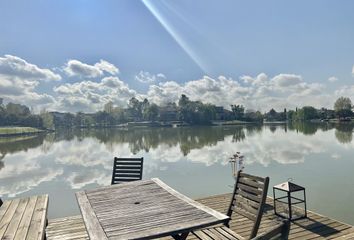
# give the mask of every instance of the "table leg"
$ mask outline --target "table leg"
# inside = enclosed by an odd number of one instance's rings
[[[179,235],[180,234],[173,235],[172,237],[176,240],[185,240],[187,237],[189,233],[188,231],[187,233],[183,233]]]

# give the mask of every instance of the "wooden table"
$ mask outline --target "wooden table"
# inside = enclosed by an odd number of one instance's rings
[[[0,209],[0,239],[15,240],[43,240],[45,237],[45,229],[47,221],[48,195],[42,195],[40,196],[34,196],[26,198],[8,200],[4,201]]]
[[[87,231],[91,240],[95,239],[99,240],[110,239],[149,239],[167,236],[171,236],[177,239],[185,239],[190,231],[221,223],[229,219],[229,217],[201,204],[196,202],[173,189],[158,179],[155,178],[150,180],[130,182],[91,190],[77,192],[76,195]]]

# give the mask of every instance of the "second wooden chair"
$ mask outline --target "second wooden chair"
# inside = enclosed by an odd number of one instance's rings
[[[124,182],[136,181],[142,179],[143,167],[143,157],[139,158],[119,158],[115,157],[114,159],[112,177],[111,185],[116,184]]]
[[[263,239],[261,240],[277,238],[282,239],[287,239],[287,234],[288,225],[284,222],[276,222],[273,228],[269,229],[266,233],[257,236],[258,231],[263,213],[269,184],[269,177],[264,178],[244,173],[241,171],[238,171],[234,189],[227,214],[231,219],[233,214],[238,214],[253,222],[249,236],[245,238],[231,230],[228,221],[224,225],[226,226],[209,228],[194,232],[192,233],[199,239],[207,240],[220,239],[231,239],[235,240],[248,239]]]

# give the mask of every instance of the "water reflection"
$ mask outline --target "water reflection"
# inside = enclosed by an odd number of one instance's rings
[[[259,125],[241,126],[178,128],[158,128],[125,130],[111,129],[84,129],[70,130],[64,129],[52,134],[12,139],[0,139],[0,196],[5,197],[13,197],[42,192],[52,192],[52,198],[57,199],[63,198],[56,205],[75,205],[74,192],[79,189],[110,184],[113,156],[127,157],[134,156],[144,157],[144,178],[160,177],[179,188],[196,196],[215,194],[228,190],[226,182],[232,181],[228,160],[235,152],[240,151],[246,156],[244,162],[246,170],[259,170],[275,178],[286,179],[298,175],[298,179],[305,179],[313,172],[306,173],[306,169],[322,168],[327,169],[324,164],[331,165],[333,161],[342,161],[353,155],[352,134],[354,124],[332,124],[328,123],[314,124],[295,123],[287,125],[277,125],[263,126]],[[340,172],[345,172],[350,167],[338,166]],[[315,159],[320,159],[315,167],[311,165]],[[292,166],[299,166],[296,172],[291,172]],[[202,187],[205,182],[215,187]],[[67,203],[65,196],[71,200]],[[197,185],[198,178],[201,183]],[[59,209],[56,214],[61,214]]]
[[[10,153],[14,153],[19,151],[26,150],[40,146],[43,142],[45,135],[43,134],[39,134],[41,135],[31,136],[12,137],[10,138],[0,138],[0,160],[4,159],[6,155]]]

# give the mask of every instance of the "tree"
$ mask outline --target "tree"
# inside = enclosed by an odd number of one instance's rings
[[[5,114],[6,116],[6,110],[3,104],[3,100],[4,99],[0,98],[0,125],[4,125],[6,117]]]
[[[75,116],[72,114],[68,112],[64,114],[63,118],[63,122],[64,126],[69,127],[70,127],[74,126],[74,122]]]
[[[179,108],[178,115],[178,119],[181,121],[183,121],[191,123],[193,122],[193,113],[195,110],[193,104],[186,95],[182,94],[179,100],[178,104]]]
[[[245,120],[251,122],[256,122],[260,123],[263,122],[263,116],[261,112],[259,111],[247,111],[244,115]]]
[[[128,109],[132,116],[136,120],[140,120],[142,117],[142,104],[139,100],[134,97],[132,97],[129,101],[128,107],[129,107]]]
[[[350,99],[351,98],[345,97],[341,97],[337,99],[334,105],[334,109],[335,111],[346,110],[351,110],[352,108],[352,103]]]
[[[29,115],[29,116],[22,118],[20,122],[18,123],[23,126],[28,126],[32,127],[41,128],[43,126],[43,122],[41,117],[38,115]]]
[[[231,105],[231,109],[233,113],[236,120],[241,120],[244,116],[245,109],[243,105]]]
[[[11,102],[7,104],[6,107],[7,114],[12,114],[21,117],[25,117],[29,115],[30,115],[30,111],[28,107],[24,105],[12,103]]]
[[[306,106],[302,108],[303,112],[303,118],[304,120],[308,120],[317,119],[318,118],[318,114],[316,109],[314,107],[310,106]]]
[[[150,109],[150,104],[149,102],[146,98],[142,101],[144,102],[139,103],[141,104],[141,108],[142,116],[144,120],[151,120],[149,119],[150,115],[149,117]]]
[[[185,107],[189,102],[190,104],[190,101],[188,97],[184,94],[182,94],[180,98],[178,103],[179,107]]]
[[[179,104],[178,119],[185,122],[192,124],[210,124],[211,120],[215,119],[216,114],[215,107],[214,105],[208,104],[203,104],[202,102],[198,101],[190,101],[188,97],[186,95],[182,94],[179,100]]]
[[[216,115],[215,106],[210,104],[204,104],[200,102],[196,102],[196,110],[194,116],[193,122],[199,124],[210,124],[212,120],[216,118]]]
[[[124,109],[120,107],[115,107],[113,111],[113,116],[116,121],[121,123],[122,122],[126,122],[126,118]]]
[[[294,110],[291,110],[287,111],[287,115],[286,118],[291,121],[296,119],[295,118],[296,112]]]
[[[159,113],[159,109],[157,105],[156,104],[152,104],[148,106],[149,107],[144,108],[144,111],[143,116],[145,120],[154,121],[156,121],[157,118]]]
[[[54,120],[53,115],[46,111],[47,110],[42,110],[40,114],[40,116],[42,120],[42,124],[44,128],[49,129],[54,129]]]
[[[310,106],[306,106],[300,109],[296,108],[296,112],[292,112],[290,115],[291,115],[291,120],[300,121],[305,121],[309,120],[318,119],[319,118],[319,114],[317,110],[314,107]],[[290,111],[289,112],[290,114]]]
[[[109,114],[107,112],[103,111],[99,111],[94,114],[94,118],[96,123],[101,126],[107,126],[108,124],[108,120]]]
[[[351,101],[350,98],[346,97],[341,97],[337,99],[334,105],[334,109],[336,113],[336,114],[339,118],[343,118],[352,116],[353,113],[351,109],[352,109],[353,106]]]

